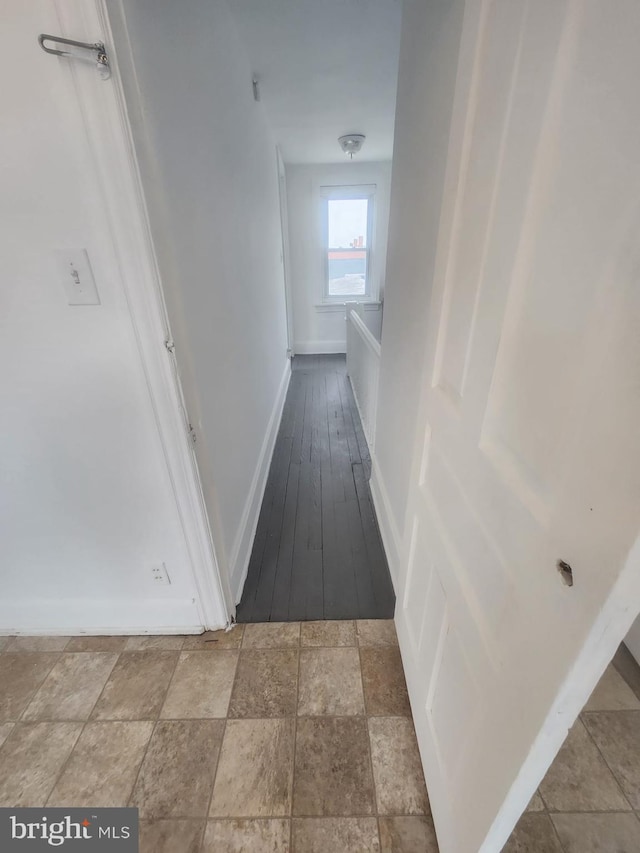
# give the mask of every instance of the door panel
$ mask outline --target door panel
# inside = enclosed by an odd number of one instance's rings
[[[456,251],[452,258],[439,329],[439,352],[434,383],[461,399],[469,361],[475,310],[481,287],[481,271],[485,260],[491,222],[487,215],[492,199],[492,189],[503,151],[502,141],[509,114],[513,91],[514,73],[505,73],[505,67],[516,69],[524,20],[524,5],[516,3],[504,9],[494,6],[488,6],[483,24],[483,35],[476,55],[467,126],[464,143],[468,148],[459,204],[456,242],[464,241],[464,252]]]
[[[640,290],[638,286],[640,211],[640,118],[635,91],[640,62],[633,35],[640,27],[640,6],[621,1],[614,14],[602,3],[541,0],[468,0],[462,41],[425,360],[420,414],[407,519],[397,621],[441,853],[498,852],[613,651],[640,608],[640,572],[633,573],[628,556],[640,532],[640,455],[632,437],[640,420]],[[565,587],[556,568],[560,558],[574,566],[575,586]],[[587,660],[583,650],[598,636],[598,651]]]

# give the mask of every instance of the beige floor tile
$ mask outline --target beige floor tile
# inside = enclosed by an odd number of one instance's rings
[[[12,638],[11,642],[7,644],[5,651],[16,652],[59,652],[63,651],[69,642],[70,637],[52,636],[19,636]]]
[[[43,806],[82,730],[82,723],[44,723],[26,724],[18,723],[3,746],[0,764],[0,807],[39,807]]]
[[[429,814],[428,800],[418,748],[412,721],[408,719],[397,717],[377,717],[368,719],[373,769],[379,815],[422,815]]]
[[[536,791],[530,801],[527,807],[526,811],[531,812],[539,812],[545,810],[545,805],[539,792],[540,791]]]
[[[139,853],[200,853],[200,844],[204,829],[205,822],[196,820],[158,820],[156,821],[140,821],[140,840]]]
[[[206,817],[217,760],[224,730],[224,720],[189,720],[185,721],[161,721],[156,724],[129,805],[139,808],[141,819],[181,817]]]
[[[299,718],[297,726],[293,804],[293,814],[297,816],[342,816],[369,815],[374,813],[374,795],[368,750],[366,720],[361,717],[318,717],[314,718]]]
[[[300,623],[296,622],[288,623],[264,623],[246,624],[242,644],[242,648],[290,648],[299,646],[300,628]]]
[[[23,714],[23,720],[87,720],[113,668],[118,656],[114,653],[64,653],[55,665]]]
[[[42,684],[60,656],[56,653],[3,653],[0,657],[0,720],[15,720],[19,719],[35,692]]]
[[[124,650],[127,641],[127,637],[123,636],[82,636],[71,638],[65,650],[67,652],[119,652]]]
[[[550,816],[566,853],[617,853],[638,853],[640,849],[640,822],[635,814],[612,813],[610,814],[555,814]]]
[[[416,816],[404,816],[400,817],[381,817],[379,821],[380,825],[381,853],[438,853],[438,845],[432,820],[428,817]]]
[[[237,820],[212,820],[208,822],[201,853],[290,853],[290,828],[288,819],[239,819]]]
[[[236,678],[229,708],[230,718],[265,717],[282,717],[295,715],[297,698],[298,660],[298,649],[243,650],[240,654]]]
[[[164,719],[207,718],[222,718],[226,716],[232,689],[238,656],[238,652],[233,650],[221,650],[216,652],[196,651],[181,652],[180,656],[160,717]]]
[[[324,648],[302,649],[300,653],[300,671],[298,716],[343,715],[364,715],[364,701],[358,649],[354,648]]]
[[[353,620],[346,620],[342,621],[333,620],[329,621],[314,621],[302,623],[300,640],[303,647],[339,647],[356,645],[356,639],[355,624]]]
[[[634,809],[640,809],[640,711],[622,711],[618,712],[603,712],[584,714],[584,722]]]
[[[178,635],[159,636],[151,635],[141,635],[137,636],[131,636],[126,639],[125,650],[130,651],[178,651],[182,650],[185,638]]]
[[[293,761],[294,719],[228,720],[217,772],[209,817],[284,817],[290,815]]]
[[[119,720],[156,719],[163,704],[179,655],[177,651],[134,651],[121,654],[92,713],[92,719],[101,720]]]
[[[374,817],[336,818],[294,818],[293,823],[293,838],[292,853],[328,853],[328,851],[344,851],[350,853],[380,853],[380,848],[377,821]]]
[[[570,731],[563,745],[539,787],[540,792],[548,808],[553,811],[578,811],[629,810],[629,805],[622,794],[611,772],[589,736],[582,722],[578,720]]]
[[[640,710],[640,701],[613,665],[609,665],[585,706],[583,711],[608,711],[631,710]]]
[[[16,723],[9,722],[5,723],[0,723],[0,748],[4,742],[7,738],[12,730],[15,724]]]
[[[395,627],[393,620],[357,620],[356,627],[359,646],[397,646],[398,642]]]
[[[0,652],[2,652],[9,644],[14,638],[11,636],[0,636]]]
[[[367,714],[371,716],[411,716],[411,711],[400,653],[397,647],[362,647],[360,651],[361,664]]]
[[[87,723],[61,776],[50,795],[47,805],[53,807],[111,807],[126,806],[128,801],[149,740],[153,730],[154,722],[107,722]]]
[[[504,848],[502,853],[564,853],[559,842],[549,816],[545,814],[525,813],[521,818]]]
[[[242,642],[244,631],[244,625],[235,624],[231,630],[208,631],[198,635],[189,635],[185,637],[182,651],[193,650],[203,650],[234,649],[239,648]]]

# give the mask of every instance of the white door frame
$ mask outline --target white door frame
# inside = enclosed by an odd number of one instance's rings
[[[173,355],[165,346],[171,337],[161,281],[121,79],[115,59],[112,34],[105,0],[54,0],[63,36],[90,42],[104,39],[112,71],[111,79],[97,84],[90,76],[98,72],[75,60],[51,59],[71,63],[73,78],[107,218],[123,288],[128,304],[138,348],[190,561],[190,569],[197,594],[196,605],[204,629],[221,628],[229,623],[234,610],[229,585],[221,575],[211,531],[178,377],[174,369]]]
[[[286,183],[286,173],[285,166],[280,149],[276,146],[277,167],[282,246],[282,259],[284,282],[286,316],[287,334],[287,349],[290,356],[294,356],[293,347],[293,303],[291,289],[289,247],[288,209]]]

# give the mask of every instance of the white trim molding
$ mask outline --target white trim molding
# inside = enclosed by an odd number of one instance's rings
[[[23,635],[64,636],[200,634],[203,628],[192,598],[159,598],[122,602],[122,599],[96,598],[67,599],[62,606],[57,605],[53,619],[51,600],[32,599],[27,602],[0,604],[0,624],[7,627],[0,628],[0,635]]]
[[[370,481],[370,488],[381,535],[383,545],[387,559],[394,590],[398,596],[397,580],[399,576],[400,562],[402,551],[402,539],[394,518],[386,488],[375,456],[372,453],[372,473]]]
[[[229,561],[232,591],[235,603],[239,604],[246,579],[260,512],[279,428],[291,376],[291,361],[287,358],[278,391],[271,414],[247,499],[243,511],[241,520]]]
[[[347,304],[357,303],[362,306],[364,311],[381,311],[382,303],[378,301],[364,301],[360,300],[356,297],[348,300],[348,303],[344,301],[340,302],[330,302],[316,303],[314,307],[318,313],[330,312],[328,313],[345,311]]]

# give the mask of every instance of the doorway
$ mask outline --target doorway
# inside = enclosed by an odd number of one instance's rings
[[[3,562],[0,631],[7,633],[121,633],[158,630],[188,632],[223,626],[228,618],[203,510],[198,504],[199,486],[180,406],[179,391],[164,342],[169,339],[128,136],[127,120],[119,97],[117,67],[107,80],[92,62],[44,53],[37,41],[42,32],[86,42],[113,44],[101,4],[31,2],[6,9],[7,48],[1,57],[5,80],[20,69],[14,84],[3,91],[3,113],[9,117],[3,148],[3,222],[5,277],[2,292],[3,413],[0,428],[4,455]]]

